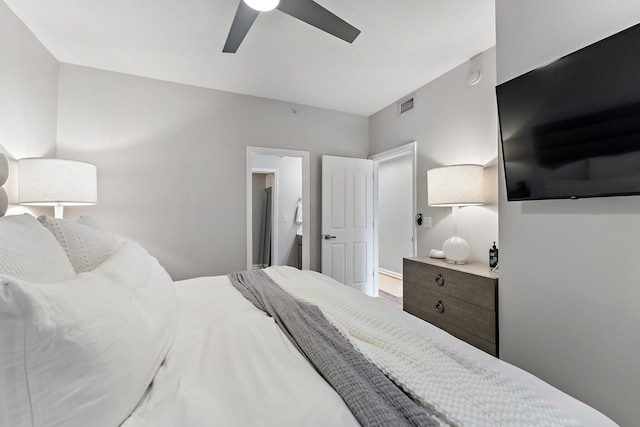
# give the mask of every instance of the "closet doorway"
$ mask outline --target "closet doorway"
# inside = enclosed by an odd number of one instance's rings
[[[375,211],[375,221],[378,225],[375,237],[376,262],[379,296],[397,306],[402,307],[402,258],[415,256],[417,247],[415,215],[416,209],[416,143],[412,142],[380,153],[369,157],[374,161]]]
[[[249,146],[247,150],[247,269],[262,268],[273,265],[287,265],[305,269],[309,269],[309,211],[303,207],[308,206],[309,194],[309,152],[301,151]]]

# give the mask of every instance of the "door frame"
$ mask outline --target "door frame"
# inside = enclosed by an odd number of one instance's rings
[[[305,151],[253,146],[247,146],[246,149],[246,254],[246,264],[249,271],[252,267],[252,208],[252,171],[251,158],[252,154],[271,155],[293,157],[298,157],[302,159],[302,200],[303,212],[302,231],[303,235],[302,244],[302,269],[310,269],[310,163],[310,153]],[[279,220],[276,216],[274,223]]]
[[[251,175],[256,174],[273,175],[272,195],[271,212],[271,228],[272,232],[271,247],[271,251],[272,257],[276,257],[278,248],[278,239],[273,236],[278,236],[278,205],[277,201],[278,193],[278,169],[264,168],[251,168]],[[253,215],[251,215],[251,248],[253,253],[253,230]],[[252,264],[250,269],[254,269],[256,264],[253,264],[253,254],[252,252],[251,261]],[[253,201],[252,197],[251,201]]]
[[[417,211],[417,184],[416,180],[417,174],[417,141],[412,142],[371,155],[368,158],[374,161],[374,252],[374,272],[379,273],[379,175],[379,164],[385,161],[388,161],[404,155],[411,155],[413,160],[412,163],[412,211],[415,215]],[[417,255],[417,231],[415,219],[412,223],[413,257]],[[379,289],[378,274],[374,274],[374,285],[375,295],[377,298]]]

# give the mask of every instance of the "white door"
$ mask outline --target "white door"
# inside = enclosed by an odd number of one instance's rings
[[[322,273],[331,277],[344,284],[355,288],[371,296],[377,296],[376,282],[374,276],[373,189],[373,160],[330,156],[322,156]]]

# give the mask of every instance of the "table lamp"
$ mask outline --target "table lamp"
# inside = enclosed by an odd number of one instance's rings
[[[97,171],[95,165],[80,161],[49,158],[25,158],[18,161],[19,180],[18,189],[20,205],[41,206],[54,206],[55,218],[62,218],[64,206],[78,206],[93,205],[97,203]]]
[[[480,205],[484,204],[483,173],[483,166],[474,164],[461,164],[432,169],[427,171],[428,197],[428,206],[453,207],[453,235],[444,242],[443,249],[446,260],[451,263],[460,264],[465,263],[470,251],[468,243],[458,235],[458,210],[460,206]]]

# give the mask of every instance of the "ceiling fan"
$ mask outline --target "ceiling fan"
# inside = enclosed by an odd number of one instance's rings
[[[312,0],[240,0],[239,5],[223,49],[223,53],[235,53],[239,47],[260,12],[270,11],[275,8],[289,15],[328,33],[349,43],[353,42],[360,33],[360,31],[334,14]]]

